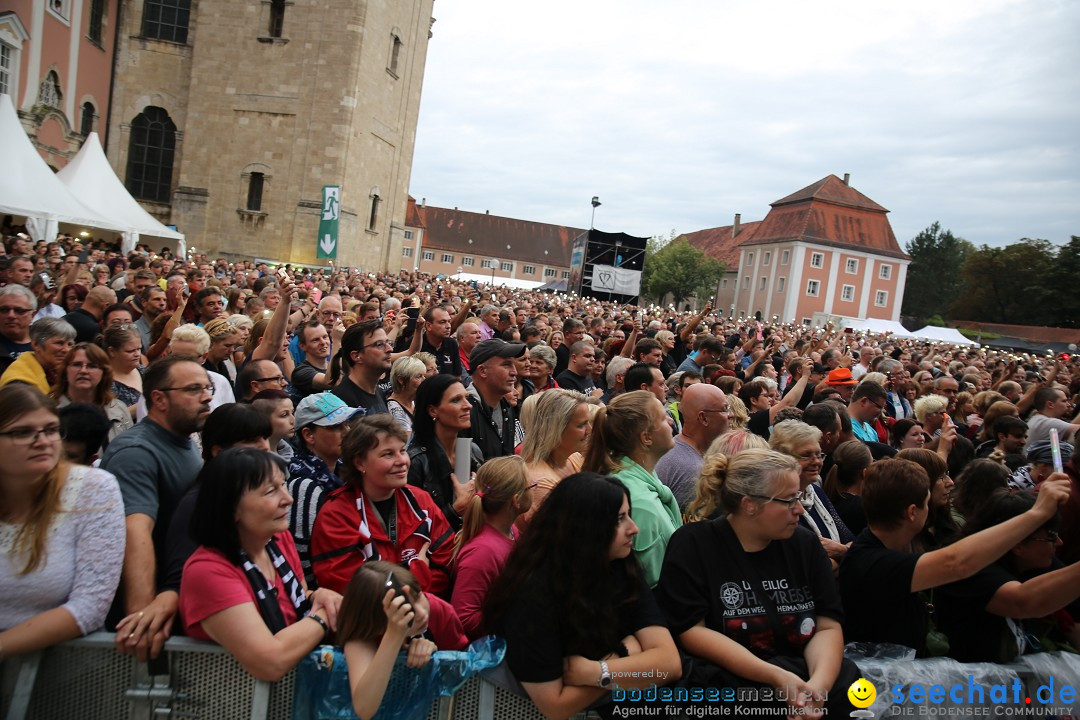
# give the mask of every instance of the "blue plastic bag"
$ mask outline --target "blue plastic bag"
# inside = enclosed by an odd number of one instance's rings
[[[422,720],[427,717],[431,704],[440,696],[451,696],[472,676],[501,663],[505,653],[505,640],[495,636],[488,636],[472,642],[465,651],[436,651],[429,662],[421,669],[406,668],[404,651],[399,654],[381,705],[373,720]],[[345,658],[341,647],[323,646],[310,653],[298,666],[295,680],[292,720],[355,720]]]

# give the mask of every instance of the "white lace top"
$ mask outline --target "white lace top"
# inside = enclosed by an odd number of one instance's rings
[[[75,466],[69,473],[61,495],[61,511],[54,517],[48,532],[45,557],[35,570],[24,576],[18,575],[28,561],[25,554],[13,554],[12,549],[19,525],[0,521],[0,630],[7,629],[52,608],[63,607],[69,611],[83,634],[101,628],[119,583],[125,548],[125,519],[123,505],[116,478],[106,471]]]

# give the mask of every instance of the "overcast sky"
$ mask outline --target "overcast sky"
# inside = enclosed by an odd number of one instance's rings
[[[907,0],[901,3],[695,0],[554,0],[526,3],[509,0],[435,0],[433,36],[429,45],[410,193],[434,205],[587,228],[594,194],[604,203],[596,211],[596,228],[646,236],[728,225],[739,211],[744,221],[763,219],[770,203],[828,175],[852,173],[851,185],[890,210],[889,219],[901,245],[934,221],[977,244],[1004,245],[1023,237],[1041,237],[1061,245],[1080,230],[1080,7],[1076,0]]]

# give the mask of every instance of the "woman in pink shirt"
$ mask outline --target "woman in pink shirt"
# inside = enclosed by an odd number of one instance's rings
[[[481,466],[475,477],[476,492],[463,513],[463,526],[457,537],[455,552],[456,575],[452,597],[452,603],[470,641],[481,636],[482,619],[481,610],[491,584],[500,573],[516,538],[513,522],[531,506],[531,491],[535,483],[530,484],[524,461],[515,455],[491,459]]]

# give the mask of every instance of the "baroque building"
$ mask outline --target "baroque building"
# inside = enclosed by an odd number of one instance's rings
[[[409,183],[427,48],[431,32],[433,0],[122,0],[107,156],[133,196],[157,218],[186,232],[188,248],[212,254],[247,256],[305,264],[328,264],[316,258],[323,186],[341,186],[337,264],[371,271],[397,269],[402,250]]]

